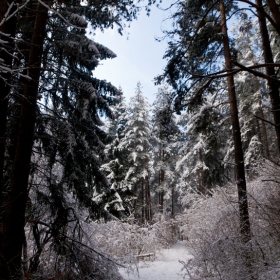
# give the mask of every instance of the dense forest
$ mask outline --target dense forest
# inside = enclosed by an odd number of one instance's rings
[[[181,239],[192,257],[181,262],[186,279],[263,280],[268,279],[275,280],[280,278],[280,190],[280,152],[280,3],[275,0],[238,0],[179,0],[175,1],[137,0],[0,0],[0,11],[0,279],[63,279],[122,280],[118,267],[133,268],[140,256],[151,255]],[[120,35],[132,20],[136,20],[141,9],[150,14],[152,5],[171,10],[172,27],[165,31],[163,38],[169,43],[165,54],[166,68],[154,80],[159,89],[153,104],[147,102],[140,81],[136,86],[134,96],[126,101],[122,90],[107,81],[96,78],[93,72],[102,60],[113,59],[116,55],[110,48],[95,41],[94,31],[117,27]]]

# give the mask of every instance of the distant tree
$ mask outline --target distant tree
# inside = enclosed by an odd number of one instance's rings
[[[113,119],[109,120],[107,124],[108,135],[113,139],[106,146],[105,152],[107,158],[101,168],[107,176],[110,186],[110,193],[108,194],[104,193],[104,196],[98,196],[99,203],[103,203],[108,211],[114,215],[121,218],[131,215],[133,210],[131,201],[134,197],[130,187],[126,183],[125,178],[129,168],[128,156],[130,152],[125,147],[121,148],[122,142],[125,136],[124,133],[128,119],[128,109],[126,103],[125,105],[124,97],[120,96],[120,99],[116,105],[112,106]]]
[[[135,95],[130,100],[128,114],[126,118],[127,122],[123,132],[124,136],[119,146],[121,150],[128,150],[128,161],[129,167],[125,179],[125,183],[134,193],[136,197],[134,203],[134,209],[136,218],[142,217],[139,220],[143,222],[151,219],[151,205],[149,181],[150,171],[150,136],[151,136],[149,108],[150,106],[143,95],[140,82],[137,85]]]
[[[176,157],[176,152],[173,146],[174,140],[179,132],[171,103],[171,95],[166,86],[158,89],[156,99],[153,104],[153,127],[152,131],[153,135],[154,165],[154,172],[155,182],[157,186],[159,210],[162,214],[164,211],[164,197],[171,196],[171,200],[172,216],[174,213],[174,196],[176,177],[175,173]]]
[[[227,143],[224,140],[225,135],[230,136],[230,132],[227,127],[228,109],[221,102],[225,97],[220,95],[218,98],[217,95],[209,96],[201,106],[182,113],[177,123],[184,129],[186,140],[181,145],[178,152],[180,158],[177,163],[177,170],[181,175],[178,183],[178,187],[182,195],[189,192],[196,192],[205,195],[209,195],[211,188],[218,184],[221,185],[228,181],[227,174],[229,169],[224,162],[225,152]]]

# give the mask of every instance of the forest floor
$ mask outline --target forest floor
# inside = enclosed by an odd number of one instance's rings
[[[140,261],[138,265],[138,273],[136,269],[133,271],[128,271],[124,269],[120,269],[121,274],[125,280],[151,280],[155,279],[162,280],[182,280],[185,273],[182,271],[183,265],[178,261],[185,261],[191,257],[186,250],[182,242],[178,242],[172,246],[168,249],[164,249],[157,253],[156,259],[153,261]]]

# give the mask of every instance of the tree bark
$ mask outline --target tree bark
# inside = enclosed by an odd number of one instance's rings
[[[6,141],[7,112],[9,95],[11,90],[11,73],[7,72],[7,73],[2,72],[0,80],[0,213],[3,213],[3,207],[5,199],[3,194],[4,188],[4,175],[5,163]],[[1,35],[0,33],[0,39],[8,43],[3,44],[5,49],[0,50],[0,58],[2,62],[6,67],[11,68],[12,66],[12,55],[14,51],[14,42],[13,38],[15,37],[16,29],[16,18],[15,16],[4,22],[0,29],[1,33],[7,34],[9,36]],[[0,4],[0,20],[4,19],[5,16],[7,16],[8,8],[11,8],[9,14],[13,13],[16,9],[15,2],[12,7],[13,0],[2,0]],[[2,265],[4,262],[2,251],[3,252],[2,248],[4,223],[4,216],[5,215],[1,214],[0,219],[0,272],[2,269]]]
[[[275,128],[277,139],[278,153],[280,153],[280,105],[279,88],[279,84],[277,81],[267,80],[267,83],[270,91],[269,94],[272,108],[272,112],[274,120]],[[263,52],[265,63],[274,63],[273,56],[270,44],[270,40],[266,22],[265,16],[262,10],[258,9],[257,11],[259,22],[261,38],[262,38],[262,44]],[[276,77],[275,69],[272,67],[266,67],[265,70],[267,75],[272,77]],[[262,0],[256,0],[256,4],[260,7],[262,6]]]
[[[134,213],[134,217],[136,222],[137,222],[138,216],[138,209],[137,205],[138,199],[138,185],[139,184],[135,183],[134,188],[134,193],[136,197],[136,198],[133,203]]]
[[[171,216],[174,220],[175,216],[175,200],[174,202],[175,198],[175,189],[173,184],[172,188],[171,203]]]
[[[266,125],[264,120],[265,118],[264,114],[262,101],[261,98],[261,92],[258,97],[259,103],[259,108],[260,106],[259,113],[261,120],[261,122],[263,138],[263,144],[265,152],[266,157],[269,158],[270,158],[269,146],[268,141]],[[254,77],[256,86],[256,90],[260,92],[260,85],[258,80],[257,77]]]
[[[6,140],[6,127],[7,119],[8,97],[11,89],[10,85],[11,73],[7,72],[7,73],[2,72],[0,80],[0,204],[2,200],[3,182],[4,163]],[[8,35],[9,36],[0,35],[0,39],[7,42],[4,45],[6,50],[0,50],[0,59],[4,60],[2,62],[6,67],[11,68],[12,64],[12,55],[14,51],[14,39],[16,31],[16,16],[13,16],[8,20],[4,22],[2,26],[0,26],[0,31]],[[16,9],[16,3],[13,4],[13,0],[2,0],[0,4],[0,20],[2,20],[5,16],[8,11],[8,8],[12,5],[11,9],[9,14],[13,13]]]
[[[146,191],[146,217],[147,221],[151,221],[151,198],[150,191],[149,176],[147,175],[145,179],[146,183],[146,189],[145,187]]]
[[[141,207],[142,215],[141,220],[143,225],[145,222],[145,218],[146,220],[145,213],[146,213],[145,210],[145,191],[144,182],[144,178],[142,178],[141,183],[141,191],[142,197],[141,201],[142,199]]]
[[[160,186],[161,188],[159,194],[159,199],[160,211],[163,215],[163,205],[164,195],[164,191],[163,186],[164,188],[165,173],[162,165],[161,167],[159,176],[160,178]],[[164,155],[165,157],[164,150],[164,145],[162,145],[162,147],[160,151],[160,159],[163,165],[164,161]]]
[[[234,80],[233,75],[227,77],[228,92],[230,104],[230,108],[232,127],[234,146],[236,181],[238,193],[239,214],[240,224],[240,229],[241,237],[244,244],[248,243],[251,239],[251,234],[249,216],[248,206],[246,185],[245,170],[241,137],[239,120],[238,111],[235,88]],[[226,70],[232,71],[231,55],[229,46],[229,42],[227,30],[224,1],[220,1],[220,12],[222,29],[224,50]]]
[[[32,39],[27,67],[29,68],[29,76],[32,78],[26,82],[24,89],[24,98],[22,102],[21,111],[19,122],[19,133],[17,139],[16,151],[13,168],[10,186],[10,191],[6,211],[6,219],[4,229],[3,255],[5,259],[5,267],[0,272],[0,280],[17,279],[22,279],[21,264],[21,260],[22,246],[24,241],[22,233],[25,225],[25,214],[28,191],[28,180],[30,169],[30,165],[33,143],[34,133],[36,118],[37,99],[39,83],[41,61],[46,28],[48,17],[48,12],[47,8],[38,3],[37,12],[33,32]],[[51,4],[47,0],[45,4]]]
[[[280,15],[279,4],[277,4],[275,0],[268,0],[266,1],[271,12],[275,22],[276,23],[278,28],[280,29]],[[258,3],[257,5],[259,6]]]
[[[204,182],[204,177],[203,162],[203,156],[202,149],[200,149],[199,152],[199,160],[202,166],[201,165],[200,172],[200,186],[201,192],[205,197],[206,193],[206,186]]]

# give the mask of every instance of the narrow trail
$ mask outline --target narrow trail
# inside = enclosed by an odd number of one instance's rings
[[[165,249],[160,252],[157,256],[156,261],[149,261],[145,262],[141,261],[139,263],[138,272],[135,270],[132,272],[127,273],[127,271],[123,269],[120,270],[121,275],[123,276],[125,280],[154,280],[152,279],[159,280],[180,280],[184,279],[183,276],[185,274],[182,270],[183,266],[179,261],[180,260],[185,261],[191,257],[186,250],[183,243],[179,242],[175,244],[169,249]]]

